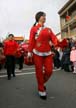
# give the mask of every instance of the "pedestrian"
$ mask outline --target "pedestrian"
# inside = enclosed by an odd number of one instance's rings
[[[54,51],[53,49],[54,53],[54,58],[53,56],[54,64],[54,68],[59,69],[60,67],[60,58],[59,60],[60,55],[58,50],[54,47]]]
[[[64,71],[69,72],[71,71],[69,67],[70,67],[71,64],[70,59],[70,50],[69,46],[66,46],[63,50],[63,54],[61,62],[62,62],[62,69],[63,67]]]
[[[20,70],[24,69],[23,68],[24,60],[24,50],[22,46],[22,43],[21,45],[20,43],[19,48],[21,55],[18,59],[19,69]]]
[[[6,57],[6,66],[8,78],[9,81],[11,79],[11,75],[12,73],[14,78],[15,76],[15,57],[16,51],[18,47],[18,45],[16,41],[14,39],[14,35],[13,34],[9,34],[8,39],[5,43],[4,41],[4,53]]]
[[[33,54],[35,66],[36,71],[36,75],[38,86],[38,93],[41,99],[45,99],[47,98],[46,89],[45,83],[47,82],[52,74],[53,70],[53,64],[52,53],[50,43],[51,41],[54,45],[55,47],[58,43],[58,41],[55,35],[50,28],[44,26],[44,24],[46,20],[46,15],[45,13],[40,11],[40,12],[37,13],[35,17],[36,22],[31,29],[30,33],[29,46],[28,58],[32,57]]]
[[[0,71],[2,68],[4,59],[5,59],[3,48],[3,44],[4,43],[0,42]]]
[[[70,57],[71,62],[73,62],[73,65],[74,69],[73,73],[76,73],[76,47],[74,46],[71,48]]]

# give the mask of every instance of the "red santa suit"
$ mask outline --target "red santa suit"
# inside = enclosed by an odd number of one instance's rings
[[[29,52],[33,52],[35,66],[36,72],[36,76],[38,84],[38,90],[43,92],[45,89],[44,85],[48,80],[52,74],[53,66],[53,62],[51,49],[51,45],[50,43],[54,44],[54,46],[57,46],[58,45],[58,41],[56,37],[50,28],[45,27],[41,27],[41,25],[39,24],[35,25],[37,26],[33,26],[30,32],[29,47]]]
[[[11,56],[9,55],[15,56],[16,50],[17,52],[18,45],[16,41],[12,40],[9,40],[5,42],[4,45],[4,54],[7,56]]]
[[[11,75],[12,73],[15,78],[15,56],[18,46],[17,42],[16,42],[13,40],[7,40],[4,44],[4,53],[6,57],[6,65],[8,78],[10,81],[11,77]]]

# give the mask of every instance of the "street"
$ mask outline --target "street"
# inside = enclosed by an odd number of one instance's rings
[[[16,77],[11,79],[10,81],[8,80],[7,79],[6,74],[6,70],[2,69],[4,70],[0,71],[0,108],[76,108],[76,75],[71,73],[72,72],[65,72],[62,70],[54,70],[52,77],[50,79],[46,85],[47,89],[47,93],[48,97],[47,100],[41,100],[38,95],[37,86],[35,75],[35,71],[34,67],[29,66],[24,66],[24,69],[20,72],[17,68],[16,71]]]

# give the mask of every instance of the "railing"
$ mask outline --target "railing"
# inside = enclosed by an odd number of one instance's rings
[[[66,23],[62,25],[61,28],[62,29],[66,28],[66,26],[67,28],[69,24],[70,25],[74,22],[76,22],[76,16],[75,16],[69,20],[66,22],[64,22]]]

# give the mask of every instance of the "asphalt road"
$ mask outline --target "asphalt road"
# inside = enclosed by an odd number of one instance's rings
[[[16,77],[11,79],[12,80],[8,81],[6,75],[6,70],[4,70],[0,71],[0,108],[76,108],[76,75],[75,75],[71,73],[65,72],[61,70],[57,71],[54,71],[53,75],[52,76],[46,85],[47,87],[47,93],[48,97],[46,101],[45,100],[41,100],[38,95],[37,86],[35,75],[35,71],[33,67],[26,67],[28,66],[24,67],[24,71],[23,69],[20,73],[18,69],[16,69]]]

